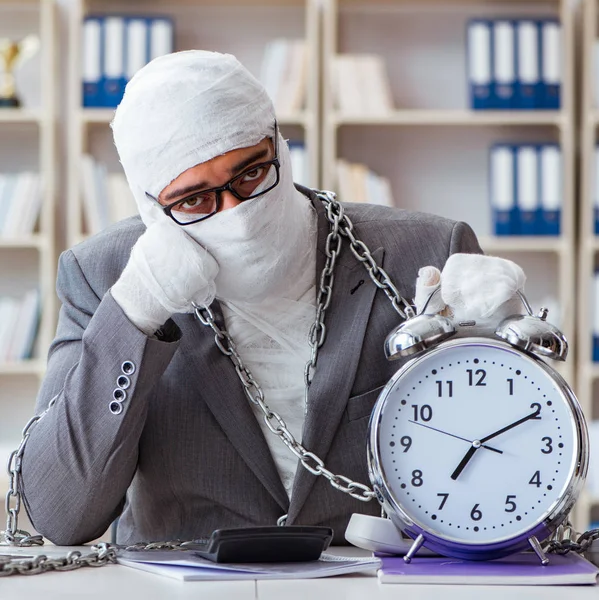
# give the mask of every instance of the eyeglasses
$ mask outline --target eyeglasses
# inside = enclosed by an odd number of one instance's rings
[[[170,217],[178,224],[184,226],[193,224],[206,219],[219,212],[222,204],[222,192],[229,191],[234,197],[243,202],[263,195],[277,186],[280,180],[280,164],[278,156],[278,129],[275,121],[274,146],[274,158],[251,166],[227,182],[223,186],[197,191],[168,205],[163,205],[154,197],[146,192],[146,197],[157,203],[164,213]],[[255,190],[261,185],[262,189],[256,194]]]

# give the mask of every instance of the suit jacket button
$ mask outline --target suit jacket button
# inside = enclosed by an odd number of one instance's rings
[[[122,372],[126,375],[130,375],[134,373],[136,368],[134,363],[131,361],[126,361],[122,363],[122,368],[121,366]]]

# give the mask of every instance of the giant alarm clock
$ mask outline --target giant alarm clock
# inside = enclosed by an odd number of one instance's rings
[[[583,486],[589,459],[588,435],[583,414],[573,391],[557,371],[540,357],[565,361],[568,345],[563,335],[546,321],[547,311],[543,308],[537,317],[532,314],[513,316],[500,323],[493,337],[451,337],[456,329],[445,317],[420,315],[404,322],[386,339],[387,358],[410,357],[384,388],[371,416],[368,445],[369,473],[378,500],[396,526],[416,541],[407,556],[408,562],[421,545],[446,556],[476,560],[493,559],[532,547],[546,563],[540,545],[565,521]]]

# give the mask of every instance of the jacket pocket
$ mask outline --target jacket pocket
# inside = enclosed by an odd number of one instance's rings
[[[370,415],[379,396],[385,385],[382,385],[378,387],[359,395],[350,397],[347,403],[346,412],[348,420],[351,421],[365,417]]]

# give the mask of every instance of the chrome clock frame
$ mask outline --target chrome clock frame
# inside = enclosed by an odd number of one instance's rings
[[[473,337],[452,339],[427,350],[410,360],[397,371],[380,394],[370,419],[368,445],[368,467],[370,479],[378,500],[397,527],[416,540],[412,555],[421,544],[442,555],[471,560],[485,560],[497,558],[517,552],[531,546],[545,563],[539,543],[545,540],[566,520],[582,489],[588,469],[589,455],[588,434],[585,419],[578,401],[572,390],[560,374],[538,357],[498,339]],[[383,411],[390,393],[400,379],[422,362],[448,349],[464,346],[484,346],[506,350],[523,356],[535,366],[541,369],[553,379],[570,409],[570,417],[576,433],[575,465],[564,493],[544,512],[526,532],[495,542],[458,542],[448,539],[412,518],[408,507],[396,499],[387,485],[381,461],[381,450],[378,442]]]

